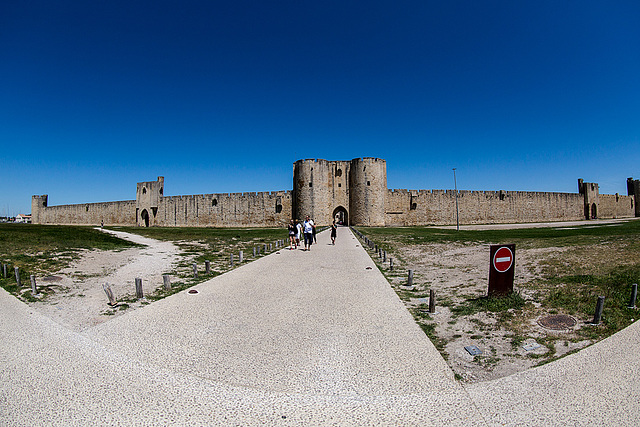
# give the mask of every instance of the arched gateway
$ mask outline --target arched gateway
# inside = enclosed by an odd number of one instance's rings
[[[343,225],[349,225],[348,220],[348,213],[346,209],[342,206],[339,206],[333,210],[333,219],[335,220],[336,224]]]

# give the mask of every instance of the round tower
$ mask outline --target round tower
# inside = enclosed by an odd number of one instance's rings
[[[294,163],[294,180],[293,187],[294,197],[293,216],[297,219],[303,220],[308,214],[318,224],[328,224],[331,220],[329,186],[329,179],[333,171],[333,162],[322,159],[308,159],[304,160],[299,160]]]
[[[351,161],[349,182],[350,216],[350,223],[354,225],[371,226],[385,226],[385,197],[387,190],[386,167],[386,160],[375,158],[358,158]]]

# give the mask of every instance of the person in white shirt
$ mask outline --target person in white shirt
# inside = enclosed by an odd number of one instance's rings
[[[315,225],[308,215],[307,215],[303,225],[304,227],[305,250],[310,251],[310,248],[313,242],[313,230],[315,227]]]
[[[303,228],[303,227],[300,221],[297,220],[295,221],[296,225],[296,231],[297,229],[296,237],[296,248],[300,245],[300,241]]]

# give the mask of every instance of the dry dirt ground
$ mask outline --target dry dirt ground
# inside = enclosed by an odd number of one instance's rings
[[[591,253],[606,253],[607,243],[586,248],[558,247],[547,247],[539,249],[517,249],[514,288],[526,301],[526,310],[510,310],[506,313],[481,312],[473,314],[456,314],[450,309],[474,298],[481,298],[487,295],[489,271],[489,244],[432,243],[423,245],[391,245],[397,248],[394,272],[390,272],[388,264],[378,263],[407,307],[418,319],[434,328],[434,332],[441,343],[441,351],[459,380],[469,383],[491,380],[512,374],[585,347],[595,341],[581,339],[575,332],[588,324],[593,317],[575,318],[575,326],[559,330],[549,329],[540,325],[539,320],[548,315],[567,314],[543,308],[539,302],[540,295],[536,293],[536,279],[541,278],[543,268],[548,272],[550,265],[567,262],[573,265],[584,263],[585,250]],[[535,227],[569,227],[585,224],[569,222],[546,224],[466,226],[468,230]],[[436,291],[436,314],[428,314],[429,290]],[[587,274],[595,272],[600,266],[595,262],[575,274]],[[414,286],[408,289],[407,285],[407,269],[414,270]],[[475,345],[483,354],[473,355],[464,348]],[[602,220],[600,224],[614,222]]]
[[[101,323],[130,309],[134,309],[148,303],[143,300],[138,302],[133,301],[111,308],[108,304],[108,299],[103,289],[103,284],[108,282],[115,296],[119,301],[135,295],[135,278],[142,278],[144,294],[149,294],[163,284],[162,274],[173,271],[180,258],[180,249],[171,242],[160,241],[124,232],[104,230],[121,238],[147,246],[117,251],[106,251],[96,250],[86,251],[67,268],[51,276],[39,280],[56,290],[41,302],[30,303],[31,306],[61,324],[75,331],[81,331]]]

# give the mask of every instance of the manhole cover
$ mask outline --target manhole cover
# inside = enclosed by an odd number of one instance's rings
[[[192,294],[196,294],[199,292],[197,291],[198,290],[192,289],[188,291],[188,293]]]
[[[39,280],[46,282],[57,282],[62,280],[62,277],[58,276],[47,276],[42,278]]]
[[[538,324],[543,327],[548,329],[557,330],[563,330],[571,328],[576,325],[577,321],[573,317],[562,314],[557,315],[553,315],[545,316],[539,319],[538,320]]]
[[[371,267],[366,267],[367,270],[371,270],[373,268]]]

